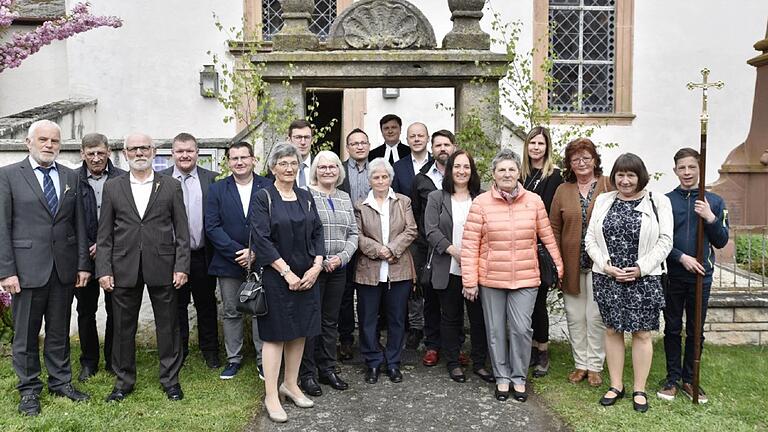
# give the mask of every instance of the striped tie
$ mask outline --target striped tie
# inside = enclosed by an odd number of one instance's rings
[[[41,173],[42,171],[44,177],[43,184],[43,190],[46,201],[49,209],[52,215],[55,215],[57,210],[58,204],[58,198],[56,192],[50,173],[52,167],[46,168],[39,166],[37,168]]]

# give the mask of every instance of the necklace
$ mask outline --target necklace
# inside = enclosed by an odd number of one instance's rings
[[[538,181],[542,174],[543,170],[544,169],[538,169],[538,170],[535,175],[532,176],[527,178],[526,179],[524,183],[524,189],[528,190],[532,190],[536,188],[538,185]]]

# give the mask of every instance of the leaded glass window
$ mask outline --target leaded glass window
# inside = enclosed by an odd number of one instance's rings
[[[549,0],[549,21],[552,28],[550,35],[550,46],[553,57],[552,75],[555,81],[552,91],[548,95],[549,107],[555,111],[566,113],[609,113],[614,111],[615,27],[616,0]]]
[[[331,25],[336,17],[337,7],[336,0],[315,0],[315,5],[310,24],[310,29],[313,33],[317,34],[320,40],[325,40],[329,33]],[[271,40],[273,35],[281,29],[283,23],[281,15],[282,11],[279,0],[264,0],[262,3],[262,13],[263,35],[263,40]]]

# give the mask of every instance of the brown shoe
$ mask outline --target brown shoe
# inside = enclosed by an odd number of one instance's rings
[[[600,372],[592,371],[588,371],[587,378],[589,385],[593,387],[599,387],[603,384],[603,380],[601,376]]]
[[[582,369],[575,369],[568,375],[568,379],[572,384],[576,384],[582,381],[587,378],[587,371]]]

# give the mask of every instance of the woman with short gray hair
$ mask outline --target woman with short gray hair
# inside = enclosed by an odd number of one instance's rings
[[[358,235],[353,206],[349,195],[345,192],[337,189],[345,174],[340,160],[335,153],[328,151],[320,151],[314,158],[310,168],[309,191],[313,198],[323,227],[325,246],[325,253],[322,265],[323,269],[318,278],[318,285],[320,294],[321,329],[319,337],[307,338],[301,365],[299,383],[304,392],[312,396],[322,396],[322,390],[318,382],[328,385],[337,390],[346,390],[349,385],[336,374],[336,340],[338,336],[338,319],[347,277],[346,267],[357,249]]]
[[[287,143],[279,143],[273,147],[269,155],[267,162],[268,169],[272,171],[277,164],[280,159],[286,158],[291,156],[296,158],[297,162],[299,162],[299,154],[297,148],[293,144]]]
[[[493,369],[497,384],[495,394],[497,400],[504,401],[509,398],[511,389],[514,399],[523,402],[527,399],[526,380],[531,351],[532,337],[531,317],[541,281],[537,256],[537,238],[545,245],[557,266],[558,276],[562,277],[563,266],[543,201],[534,193],[526,191],[518,181],[520,170],[520,157],[510,149],[501,149],[492,160],[493,180],[491,190],[478,196],[470,208],[464,228],[461,251],[462,278],[465,298],[473,302],[480,296],[484,317]]]

